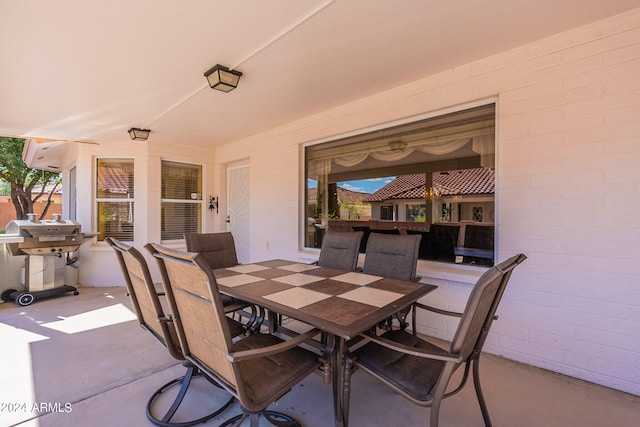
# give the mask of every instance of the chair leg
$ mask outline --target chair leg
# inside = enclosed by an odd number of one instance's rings
[[[439,384],[435,390],[433,399],[431,404],[430,421],[429,427],[438,427],[439,421],[439,411],[442,401],[445,397],[445,392],[450,379],[455,369],[455,363],[447,362],[440,376]]]
[[[489,414],[484,397],[482,391],[480,383],[479,372],[479,357],[473,360],[473,378],[474,386],[480,407],[483,417],[484,422],[486,427],[491,427],[492,425]]]
[[[257,311],[255,316],[254,316],[249,329],[251,333],[260,333],[260,330],[265,319],[265,311],[263,307],[257,307]]]
[[[233,396],[221,407],[215,411],[198,419],[184,422],[172,422],[170,421],[177,411],[185,396],[192,379],[201,375],[198,369],[186,361],[183,365],[188,369],[183,377],[174,379],[160,388],[152,395],[147,404],[146,411],[147,418],[154,424],[163,427],[187,427],[202,423],[218,415],[228,408],[232,404],[234,400]],[[152,407],[159,396],[166,391],[179,383],[180,389],[171,406],[161,419],[155,417],[152,413]]]
[[[250,427],[258,427],[260,416],[262,416],[271,424],[277,427],[301,427],[301,424],[293,418],[285,414],[278,412],[266,410],[261,412],[250,412],[243,409],[244,412],[220,424],[219,427],[239,427],[248,418],[250,423]]]

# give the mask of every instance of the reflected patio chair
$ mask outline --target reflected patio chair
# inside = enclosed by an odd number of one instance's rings
[[[236,250],[234,238],[231,232],[220,232],[216,233],[184,233],[187,251],[201,254],[203,259],[212,270],[231,267],[239,265]],[[249,310],[248,319],[244,325],[246,329],[254,332],[259,329],[264,320],[264,310],[261,308],[240,300],[235,299],[226,295],[222,295],[222,300],[227,313],[234,312],[245,309]]]
[[[368,342],[354,351],[346,358],[345,383],[349,384],[352,365],[370,374],[415,404],[431,408],[429,427],[437,427],[440,406],[442,399],[454,395],[463,388],[471,370],[476,393],[486,427],[492,425],[480,385],[479,360],[482,349],[495,316],[498,305],[514,268],[526,259],[526,255],[520,254],[512,257],[485,272],[479,279],[472,290],[463,313],[456,313],[435,309],[417,302],[416,307],[445,315],[460,317],[458,328],[449,348],[445,350],[411,333],[400,330],[388,331],[379,336],[369,331],[361,335]],[[452,374],[462,365],[466,365],[460,384],[453,390],[446,393]],[[349,392],[344,395],[347,417]]]
[[[232,403],[234,398],[212,383],[216,391],[222,398],[222,405],[214,411],[193,421],[171,422],[187,392],[192,379],[201,375],[199,370],[196,366],[185,360],[179,345],[172,317],[166,313],[150,274],[146,260],[138,250],[115,239],[110,237],[105,240],[115,251],[124,277],[126,288],[139,323],[142,328],[150,333],[166,348],[171,356],[177,360],[183,361],[187,371],[184,376],[173,380],[159,388],[151,397],[147,403],[146,412],[148,419],[153,423],[160,426],[186,427],[204,422],[218,415]],[[176,385],[181,386],[173,403],[165,414],[160,419],[153,415],[153,408],[158,397]],[[239,323],[227,318],[231,334],[235,337],[244,333],[244,328]]]
[[[360,243],[364,233],[361,231],[357,232],[329,232],[325,234],[322,244],[318,261],[314,264],[321,266],[351,271],[355,271],[357,267]]]
[[[365,259],[363,269],[363,273],[374,275],[409,281],[416,281],[420,279],[416,276],[417,261],[420,247],[421,235],[399,235],[376,233],[371,233],[368,240]],[[406,318],[412,307],[408,307],[401,310],[395,314],[401,329],[405,329],[408,325]],[[379,325],[382,329],[389,329],[393,326],[391,318]]]
[[[201,255],[174,250],[155,244],[148,244],[147,249],[157,258],[168,300],[175,315],[175,325],[183,353],[186,359],[198,367],[206,376],[215,381],[237,398],[241,405],[243,413],[225,422],[221,426],[236,425],[248,417],[252,427],[257,427],[261,415],[272,424],[294,426],[299,425],[293,418],[282,413],[266,410],[268,406],[282,397],[309,374],[319,370],[321,363],[318,355],[299,346],[319,334],[319,329],[312,330],[286,341],[274,335],[259,333],[250,335],[236,342],[232,341],[232,336],[225,315],[218,286],[213,273]]]

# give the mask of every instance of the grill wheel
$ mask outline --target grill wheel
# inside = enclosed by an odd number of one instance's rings
[[[12,289],[7,289],[0,294],[0,300],[6,302],[11,300],[10,295],[18,290]]]
[[[28,292],[23,292],[19,294],[18,295],[15,300],[18,305],[23,306],[27,306],[31,304],[35,301],[35,296],[32,294]]]

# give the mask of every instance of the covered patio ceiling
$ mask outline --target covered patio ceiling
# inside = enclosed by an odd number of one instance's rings
[[[129,140],[129,127],[151,128],[150,142],[211,146],[230,142],[491,55],[556,33],[638,7],[638,0],[460,0],[453,2],[429,0],[282,0],[230,2],[216,1],[123,0],[78,2],[70,0],[0,0],[0,57],[4,66],[0,67],[0,135],[35,138],[39,141],[77,141],[103,144]],[[217,63],[244,72],[237,89],[226,94],[209,89],[202,73]],[[53,154],[61,147],[50,145]]]

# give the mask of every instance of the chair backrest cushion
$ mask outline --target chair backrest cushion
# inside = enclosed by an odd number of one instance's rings
[[[224,268],[237,265],[238,263],[234,239],[231,232],[221,232],[219,233],[185,233],[185,239],[187,251],[201,254],[203,258],[207,263],[211,269]]]
[[[371,233],[367,243],[366,254],[363,269],[364,273],[404,280],[412,281],[416,279],[416,269],[421,237],[420,235],[391,235],[387,234]]]
[[[174,313],[174,320],[183,353],[187,359],[200,363],[233,388],[237,388],[237,373],[228,358],[232,343],[232,337],[215,277],[201,255],[171,249],[155,244],[151,244],[146,246],[158,260],[166,293]]]
[[[324,236],[318,263],[321,266],[354,271],[357,266],[360,242],[364,233],[360,231],[358,232],[329,232]]]
[[[520,254],[511,257],[486,271],[478,280],[472,290],[461,318],[455,335],[451,343],[450,352],[462,355],[465,359],[473,354],[475,350],[478,354],[483,346],[492,323],[499,303],[514,268],[526,259],[526,255]]]

